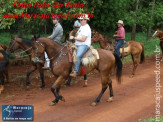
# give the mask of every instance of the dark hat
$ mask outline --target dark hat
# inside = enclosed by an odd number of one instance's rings
[[[58,20],[59,22],[59,17],[55,16],[53,16],[53,20]]]

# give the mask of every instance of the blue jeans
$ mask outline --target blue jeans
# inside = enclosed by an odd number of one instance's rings
[[[83,56],[87,51],[89,48],[89,46],[85,45],[77,45],[77,62],[75,64],[74,71],[78,76],[79,67],[80,69],[81,60]]]
[[[117,40],[117,45],[115,47],[115,52],[119,57],[120,55],[120,51],[119,50],[122,45],[123,45],[124,41],[124,39],[120,39],[122,40]]]

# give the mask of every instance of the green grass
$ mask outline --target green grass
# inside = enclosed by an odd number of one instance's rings
[[[157,120],[154,118],[150,118],[146,120],[144,120],[140,119],[139,122],[163,122],[163,117],[161,117],[159,121],[155,121]]]
[[[145,57],[150,57],[155,54],[154,51],[156,47],[156,45],[160,46],[159,45],[160,40],[158,38],[156,39],[151,38],[148,42],[146,39],[146,33],[136,33],[136,40],[137,42],[141,42],[144,43],[145,49]],[[0,43],[7,45],[8,45],[11,39],[11,37],[10,33],[6,32],[2,32],[4,33],[0,33]],[[128,56],[124,58],[123,62],[126,63],[133,61],[131,60],[131,56]],[[131,33],[126,33],[126,39],[124,40],[129,41],[130,41],[131,37]],[[24,38],[28,38],[31,39],[32,37],[32,35],[31,35],[27,34],[29,35],[24,35]],[[99,48],[100,47],[98,43],[92,45],[96,48]],[[46,37],[49,35],[44,35],[46,34],[40,36],[44,37]],[[64,40],[64,36],[65,36],[64,34],[63,38]],[[111,38],[111,35],[110,36]]]

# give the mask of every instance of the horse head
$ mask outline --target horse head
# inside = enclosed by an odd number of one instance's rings
[[[99,33],[94,29],[92,29],[92,34],[91,43],[94,43],[99,42]]]
[[[161,30],[157,29],[154,33],[152,37],[154,38],[162,36],[161,35],[161,33],[163,33]]]
[[[40,39],[35,36],[33,36],[33,41],[32,50],[31,59],[33,63],[44,63],[43,59],[44,59],[45,46],[38,40]]]
[[[21,40],[16,40],[19,38],[16,36],[12,36],[8,47],[7,49],[7,53],[11,53],[20,48],[20,46],[18,42]]]

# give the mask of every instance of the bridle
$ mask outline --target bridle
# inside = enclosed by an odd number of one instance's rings
[[[12,48],[14,47],[17,41],[17,37],[15,37],[15,39],[10,40],[13,41],[14,41],[11,46],[10,46],[8,50],[12,50],[10,49],[14,50]],[[32,49],[32,47],[29,48],[25,50],[20,52],[20,54],[24,54],[23,53],[28,51]],[[30,56],[32,54],[28,54],[27,56]],[[24,57],[24,56],[23,55],[23,57]],[[26,56],[26,55],[25,55],[25,56]]]
[[[43,60],[42,60],[38,57],[38,53],[39,47],[36,48],[36,54],[34,60],[34,62],[39,62],[44,63],[45,61],[49,61],[53,59],[58,55],[60,55],[57,57],[61,58],[62,56],[66,56],[68,54],[68,50],[64,55],[62,51],[63,51],[63,50],[67,45],[68,44],[64,45],[64,47],[63,47],[52,57],[50,59],[46,58]],[[41,45],[44,49],[45,50],[46,49],[44,45],[44,44],[39,41],[36,41],[37,44]],[[54,65],[55,66],[59,63],[56,61]],[[58,60],[58,59],[57,58],[57,60]]]

